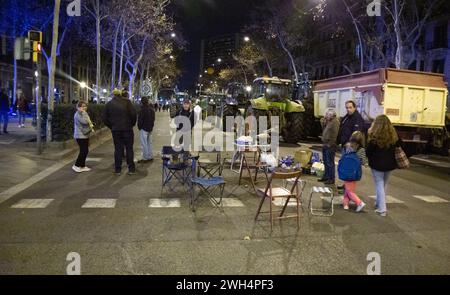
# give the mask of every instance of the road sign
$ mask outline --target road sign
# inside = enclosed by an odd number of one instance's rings
[[[31,51],[29,39],[24,37],[18,37],[20,38],[16,38],[14,46],[14,58],[17,60],[29,60],[30,58],[30,51]]]

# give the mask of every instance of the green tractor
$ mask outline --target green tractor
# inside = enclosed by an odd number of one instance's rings
[[[246,116],[254,115],[259,125],[259,117],[267,116],[268,127],[270,130],[270,117],[275,116],[279,116],[280,128],[280,134],[286,143],[296,143],[302,139],[306,138],[308,135],[306,118],[304,114],[306,110],[301,101],[292,100],[292,81],[275,77],[262,77],[254,80],[252,90],[252,98],[248,107]],[[256,130],[261,133],[264,130]],[[258,127],[256,126],[250,128]]]

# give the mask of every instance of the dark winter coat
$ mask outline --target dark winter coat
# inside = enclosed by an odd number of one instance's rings
[[[136,124],[137,118],[136,111],[130,100],[124,98],[118,97],[114,97],[111,101],[106,104],[103,114],[103,120],[106,126],[113,131],[131,131]]]
[[[148,105],[142,105],[138,117],[138,128],[139,130],[143,130],[149,133],[153,131],[155,119],[155,111],[152,106]]]
[[[0,95],[0,111],[5,112],[9,111],[10,108],[10,104],[8,96],[3,92],[1,92]]]
[[[397,163],[395,157],[395,153],[396,147],[401,147],[402,145],[401,140],[398,140],[396,144],[392,145],[387,148],[380,148],[377,144],[372,141],[369,142],[366,150],[366,154],[368,158],[370,167],[378,171],[386,172],[391,171],[397,169]]]
[[[355,131],[359,131],[364,132],[364,126],[365,124],[363,119],[361,115],[358,111],[355,111],[352,115],[348,115],[348,114],[342,118],[339,130],[338,141],[339,144],[344,145],[348,142],[350,141],[351,136]]]
[[[190,124],[191,124],[190,128],[191,130],[194,126],[194,112],[190,110],[189,111],[185,111],[182,107],[182,109],[178,111],[176,116],[175,119],[175,123],[177,127],[177,131],[178,131],[182,130],[183,126],[183,123],[176,117],[183,116],[189,118]]]

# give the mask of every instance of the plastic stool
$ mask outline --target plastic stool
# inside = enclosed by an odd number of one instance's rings
[[[311,215],[318,216],[325,216],[329,217],[334,215],[334,209],[333,204],[334,194],[333,190],[328,187],[318,187],[314,186],[311,190],[308,208],[310,209]],[[313,200],[313,195],[322,196],[322,198],[330,198],[330,204],[331,204],[329,208],[313,208],[312,202]]]

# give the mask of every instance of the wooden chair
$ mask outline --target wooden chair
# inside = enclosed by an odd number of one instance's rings
[[[255,217],[255,221],[256,221],[260,213],[270,213],[271,231],[273,227],[274,214],[272,214],[276,212],[280,212],[279,216],[275,217],[275,219],[297,218],[297,225],[299,228],[300,222],[300,202],[299,179],[301,175],[301,171],[285,172],[280,171],[276,171],[272,173],[272,174],[265,189],[257,189],[257,194],[261,196],[261,201],[257,212]],[[287,188],[281,186],[279,187],[273,187],[273,180],[287,180],[289,179],[294,179],[292,187],[290,190]],[[283,216],[291,198],[295,198],[296,202],[296,214]],[[278,198],[285,198],[286,200],[282,210],[273,211],[273,206],[272,202]],[[266,199],[269,199],[270,204],[269,211],[261,211],[263,204]]]

